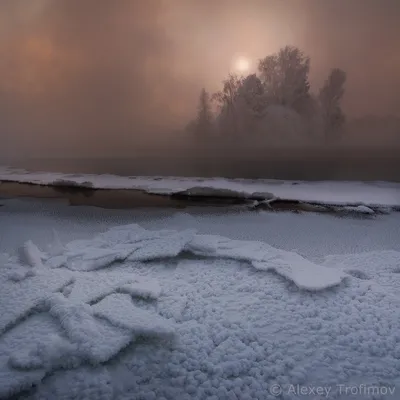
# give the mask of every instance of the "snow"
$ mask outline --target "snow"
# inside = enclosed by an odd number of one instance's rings
[[[146,278],[130,273],[126,273],[119,271],[106,272],[91,274],[83,273],[79,274],[75,273],[76,278],[68,296],[78,301],[91,303],[103,298],[115,292],[129,293],[133,296],[157,300],[161,293],[161,288],[159,282],[153,279]]]
[[[48,202],[5,200],[0,210],[0,252],[8,253],[0,257],[0,304],[8,312],[1,316],[3,327],[0,337],[0,399],[19,394],[30,400],[59,398],[64,399],[296,399],[303,397],[289,391],[291,385],[329,387],[329,399],[367,398],[361,393],[352,397],[339,392],[338,384],[353,387],[362,385],[392,388],[400,385],[400,317],[399,312],[400,266],[400,218],[399,214],[377,215],[372,219],[347,219],[315,214],[300,215],[245,212],[235,213],[184,213],[104,210],[81,207],[72,208]],[[121,258],[118,262],[105,258],[93,269],[85,267],[98,250],[114,250],[117,254],[138,253],[139,257]],[[19,257],[21,246],[30,240],[28,254],[38,256],[43,265],[27,262]],[[281,385],[284,396],[274,396],[270,391],[275,384]],[[13,270],[20,272],[20,280],[9,279]],[[389,393],[376,398],[389,399],[396,397]],[[50,261],[58,258],[65,260],[64,264]],[[70,268],[70,260],[75,260],[75,268]]]
[[[209,235],[198,235],[193,241],[188,244],[186,250],[200,256],[205,256],[221,258],[225,257],[250,262],[257,270],[266,271],[273,271],[293,282],[300,288],[308,290],[322,290],[332,286],[338,285],[347,276],[340,271],[319,266],[307,260],[301,256],[295,253],[277,249],[261,242],[239,241],[231,240],[221,237]]]
[[[118,353],[119,350],[129,344],[133,338],[130,331],[107,323],[95,317],[93,308],[86,304],[77,302],[72,299],[66,298],[61,294],[56,294],[48,299],[49,311],[50,315],[59,321],[63,331],[71,342],[70,352],[58,355],[60,359],[72,357],[77,358],[81,361],[86,360],[95,365],[108,360]]]
[[[133,297],[140,297],[146,299],[150,299],[155,300],[159,298],[162,292],[162,289],[160,285],[157,281],[149,281],[145,282],[139,282],[135,283],[125,284],[119,287],[119,292],[126,293],[130,294]]]
[[[62,288],[70,282],[72,277],[69,271],[46,271],[16,282],[9,281],[8,277],[1,276],[0,287],[0,302],[1,306],[0,325],[0,334],[11,327],[21,319],[25,317],[37,307],[38,307],[45,298],[51,293]]]
[[[179,232],[170,230],[148,231],[136,224],[114,228],[90,240],[75,241],[67,245],[65,255],[56,256],[57,262],[49,258],[47,262],[52,267],[64,266],[70,270],[89,271],[110,267],[117,262],[139,262],[176,257],[184,252],[203,257],[229,258],[248,262],[257,269],[267,271],[273,270],[282,276],[294,282],[298,287],[309,290],[322,290],[339,284],[347,275],[335,270],[319,266],[307,260],[295,253],[277,249],[263,242],[239,241],[213,235],[196,235],[194,230],[186,230]],[[100,290],[108,290],[100,284],[95,287]],[[79,292],[85,292],[79,286]],[[63,263],[58,262],[61,256]]]
[[[344,209],[345,211],[358,213],[365,214],[374,214],[374,210],[371,209],[371,208],[361,205],[355,207],[353,206],[348,206],[344,207]]]
[[[348,274],[364,282],[367,288],[373,286],[375,291],[379,288],[387,294],[395,296],[399,296],[400,290],[400,253],[392,250],[384,251],[370,251],[357,254],[335,255],[331,255],[326,257],[323,264],[328,267],[336,265],[343,265],[343,270]]]
[[[93,306],[95,315],[99,316],[109,321],[112,325],[131,330],[137,335],[148,336],[172,337],[174,333],[174,324],[170,323],[155,313],[148,312],[148,311],[132,305],[131,296],[124,294],[115,293],[107,297],[100,302]]]
[[[21,248],[20,250],[20,254],[21,262],[26,264],[32,267],[40,268],[43,267],[43,261],[46,257],[30,239],[29,241],[25,242]]]
[[[135,306],[132,302],[132,296],[139,296],[148,299],[156,299],[161,292],[156,283],[135,277],[134,274],[98,274],[94,277],[89,277],[82,273],[73,274],[66,269],[49,270],[45,271],[41,268],[38,273],[17,283],[11,283],[8,279],[2,282],[0,297],[2,312],[0,323],[0,332],[6,332],[6,341],[0,341],[0,397],[13,394],[32,384],[36,384],[46,375],[60,368],[75,368],[85,363],[98,365],[111,359],[130,343],[136,341],[140,337],[146,336],[171,339],[174,334],[174,323],[160,316],[156,310],[152,311]],[[53,324],[36,336],[31,327],[44,312],[53,318]],[[29,315],[33,317],[25,320],[25,336],[22,346],[15,346],[7,336],[14,333],[13,327],[16,323],[16,341],[21,341],[18,322]],[[73,286],[67,296],[57,291],[69,285]],[[17,350],[5,355],[10,347]],[[9,379],[12,374],[20,377]],[[113,293],[119,289],[124,293]],[[54,321],[58,321],[58,326],[54,326]],[[135,281],[137,286],[129,285]]]
[[[400,207],[400,184],[385,182],[345,182],[328,181],[312,182],[268,180],[256,180],[213,178],[153,177],[77,174],[71,174],[40,172],[31,172],[24,170],[7,167],[0,167],[0,181],[9,181],[42,185],[54,185],[59,186],[61,181],[88,189],[132,189],[141,190],[151,194],[165,195],[178,194],[189,196],[210,196],[238,198],[248,198],[258,200],[277,198],[288,200],[295,200],[319,204],[376,207]]]

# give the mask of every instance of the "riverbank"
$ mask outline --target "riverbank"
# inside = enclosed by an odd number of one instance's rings
[[[107,209],[163,208],[183,209],[193,207],[227,207],[242,206],[250,210],[262,210],[275,212],[284,211],[299,213],[308,212],[341,215],[357,214],[365,216],[400,211],[400,207],[389,208],[358,205],[324,205],[317,202],[309,202],[297,200],[276,198],[272,195],[268,198],[266,194],[250,196],[228,196],[226,192],[192,193],[185,191],[168,194],[151,193],[138,189],[96,189],[82,185],[48,185],[3,181],[0,185],[0,198],[28,198],[61,200],[72,206],[89,206]]]

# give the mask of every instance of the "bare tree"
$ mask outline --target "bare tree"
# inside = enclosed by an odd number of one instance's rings
[[[345,92],[344,87],[346,80],[346,73],[342,70],[338,68],[334,68],[330,73],[319,93],[318,99],[321,109],[325,138],[330,141],[337,137],[345,122],[345,116],[341,108],[341,101]]]
[[[286,46],[274,54],[266,57],[259,61],[258,68],[261,80],[263,84],[270,103],[282,105],[290,107],[300,112],[305,107],[304,103],[308,102],[310,97],[309,92],[310,86],[308,77],[310,68],[310,60],[299,48],[291,46]]]

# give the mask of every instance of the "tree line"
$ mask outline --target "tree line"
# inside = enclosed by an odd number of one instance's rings
[[[274,138],[282,141],[301,140],[331,142],[339,137],[346,120],[341,104],[345,92],[346,73],[338,68],[333,68],[317,94],[312,93],[309,80],[310,60],[298,47],[286,46],[276,53],[259,60],[256,73],[245,76],[231,74],[223,81],[221,90],[212,94],[203,89],[200,94],[196,119],[189,124],[188,128],[193,134],[206,140],[211,139],[221,134],[226,138],[233,138],[251,140],[251,136],[263,138]]]

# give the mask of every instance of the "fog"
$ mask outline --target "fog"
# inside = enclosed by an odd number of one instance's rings
[[[195,114],[199,92],[203,86],[211,92],[220,89],[221,82],[231,70],[234,57],[244,54],[255,68],[258,60],[286,45],[299,46],[311,59],[310,79],[313,92],[317,91],[332,67],[344,69],[348,77],[343,107],[349,121],[369,115],[382,116],[374,129],[370,129],[360,141],[354,139],[352,145],[368,142],[382,146],[387,137],[395,137],[398,131],[393,119],[400,116],[400,54],[398,50],[400,35],[400,2],[396,0],[310,0],[306,1],[232,0],[29,0],[1,0],[0,8],[0,154],[17,157],[82,156],[134,156],[147,149],[171,152],[187,139],[183,129]],[[385,132],[388,115],[394,116],[387,134]],[[357,135],[364,135],[357,126]]]

